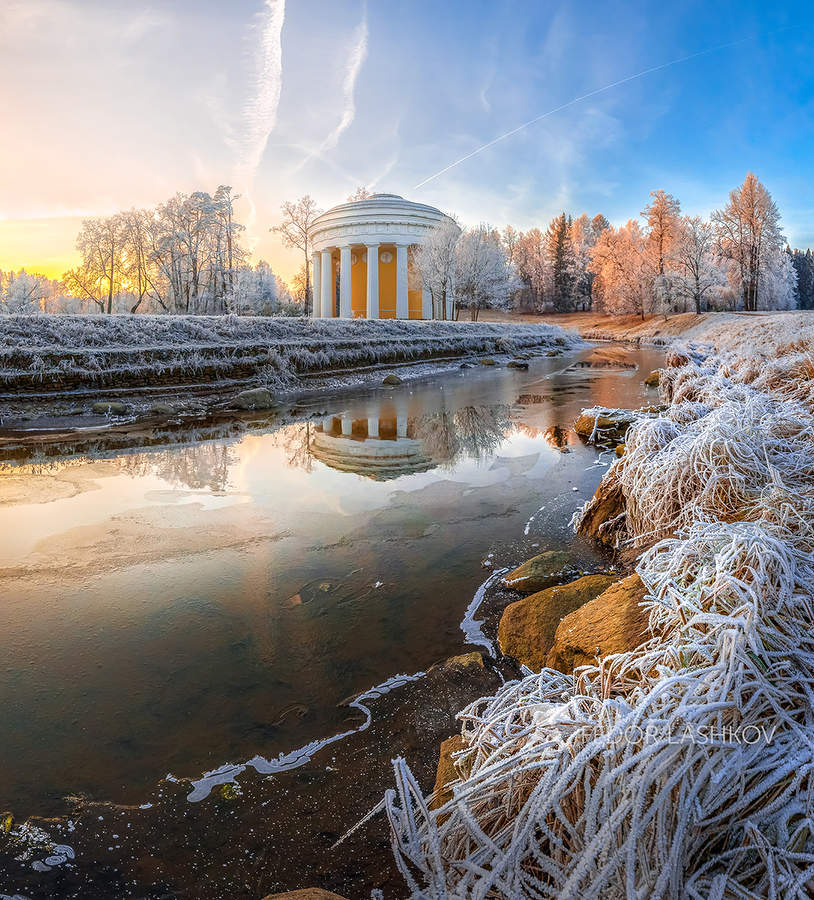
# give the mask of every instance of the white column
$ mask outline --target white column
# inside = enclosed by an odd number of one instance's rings
[[[321,254],[321,317],[333,317],[333,301],[334,287],[332,258],[330,250],[323,250]]]
[[[343,436],[348,436],[352,435],[352,426],[353,422],[352,418],[348,415],[343,414],[341,417],[341,431]]]
[[[422,319],[432,319],[432,297],[431,292],[427,289],[423,287],[422,294]]]
[[[369,319],[379,318],[379,244],[367,245],[367,280],[366,317]]]
[[[373,438],[379,438],[379,419],[375,417],[368,417],[368,437]]]
[[[351,249],[349,245],[340,247],[340,316],[343,318],[352,318],[351,279]]]
[[[313,302],[312,315],[313,318],[318,318],[322,316],[321,305],[321,258],[318,252],[312,253],[312,298]]]
[[[397,245],[397,269],[396,292],[396,318],[401,319],[409,319],[408,281],[408,254],[406,245]]]
[[[334,416],[325,416],[322,420],[322,424],[323,432],[328,433],[332,431],[333,427]]]

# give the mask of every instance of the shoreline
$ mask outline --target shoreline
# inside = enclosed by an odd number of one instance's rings
[[[810,714],[805,685],[814,679],[813,610],[803,599],[814,589],[812,499],[811,435],[814,431],[813,315],[801,313],[758,316],[725,315],[691,322],[660,374],[665,413],[633,423],[619,457],[575,523],[613,547],[624,541],[636,548],[636,574],[612,587],[638,582],[634,606],[648,615],[635,634],[592,661],[599,622],[583,614],[606,596],[584,603],[559,623],[555,640],[588,621],[579,672],[549,654],[548,667],[510,683],[461,712],[464,727],[451,753],[443,749],[435,792],[421,799],[410,786],[409,763],[397,763],[396,790],[386,804],[401,868],[409,865],[429,898],[499,889],[493,874],[500,868],[500,895],[522,896],[534,870],[534,890],[576,897],[592,891],[668,896],[666,876],[683,895],[699,897],[725,889],[757,895],[805,880],[804,862],[776,868],[743,835],[758,827],[772,851],[782,855],[787,839],[784,809],[797,809],[809,788],[814,762],[797,730]],[[750,781],[749,799],[710,783],[710,755],[724,768],[746,748],[750,757],[734,775]],[[702,797],[711,790],[727,809],[724,834],[697,805],[687,807],[683,797]],[[528,819],[548,822],[548,832],[516,846],[508,836],[531,828]],[[738,736],[759,722],[773,735],[760,746]],[[631,834],[629,819],[637,810],[648,816],[642,834]],[[463,847],[480,858],[471,871],[457,863]],[[728,734],[710,750],[702,738],[716,722],[715,734]],[[677,720],[693,723],[689,738],[674,739]],[[778,766],[783,774],[784,805],[775,798]],[[613,738],[628,721],[638,728],[623,741]],[[583,320],[582,335],[595,337],[597,323]],[[782,769],[783,761],[797,753],[794,772]],[[660,339],[652,325],[636,338]],[[506,825],[493,831],[496,805]],[[589,810],[599,804],[606,811],[599,819]],[[810,836],[795,834],[799,850]],[[602,523],[613,524],[603,540]]]

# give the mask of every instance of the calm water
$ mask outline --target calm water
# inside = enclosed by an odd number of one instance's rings
[[[545,547],[572,547],[580,564],[596,564],[590,549],[576,544],[567,523],[574,509],[591,494],[603,471],[594,448],[585,447],[569,429],[577,413],[586,405],[636,406],[653,400],[641,380],[661,359],[654,351],[630,351],[638,371],[564,370],[578,356],[533,361],[529,372],[475,368],[391,388],[301,402],[302,421],[280,427],[272,423],[232,438],[193,441],[96,458],[80,457],[45,466],[4,466],[0,475],[0,583],[4,623],[0,633],[0,806],[21,813],[61,811],[61,797],[71,793],[134,802],[165,773],[194,777],[221,764],[277,755],[360,721],[341,701],[397,673],[414,673],[467,648],[460,624],[474,593],[494,564],[516,563]]]

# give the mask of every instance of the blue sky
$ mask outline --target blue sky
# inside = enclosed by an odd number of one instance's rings
[[[246,0],[141,4],[116,0],[4,0],[0,9],[0,91],[5,115],[0,153],[0,265],[27,264],[70,252],[80,215],[157,203],[173,193],[231,183],[252,202],[242,210],[257,254],[288,276],[298,262],[269,235],[281,202],[309,191],[324,208],[341,201],[361,183],[436,205],[470,223],[542,225],[559,212],[602,212],[616,224],[642,211],[650,190],[662,187],[679,197],[686,212],[707,215],[752,168],[776,197],[792,245],[814,246],[814,30],[805,4],[726,3],[587,3],[367,1]],[[417,188],[426,178],[521,123],[636,73],[715,47],[721,47],[595,94],[527,127]]]

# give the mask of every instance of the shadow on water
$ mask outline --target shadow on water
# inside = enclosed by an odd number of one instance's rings
[[[133,803],[166,772],[190,776],[260,754],[268,758],[359,724],[360,715],[341,701],[397,674],[424,671],[438,660],[470,650],[460,624],[473,595],[492,567],[516,564],[544,547],[569,549],[579,569],[597,568],[605,561],[571,534],[569,517],[596,487],[607,461],[577,438],[570,425],[583,407],[595,404],[636,407],[653,401],[641,379],[662,360],[657,352],[636,349],[626,356],[638,369],[571,368],[574,358],[533,361],[529,371],[458,371],[397,386],[324,397],[302,395],[284,414],[121,428],[107,433],[6,441],[0,460],[0,581],[5,625],[0,637],[1,805],[22,812],[58,813],[68,793]]]

